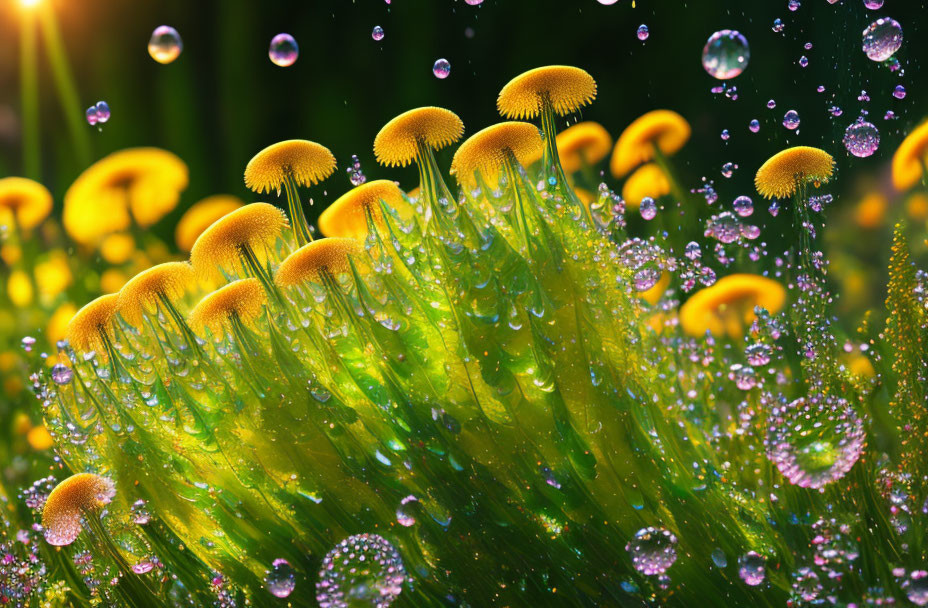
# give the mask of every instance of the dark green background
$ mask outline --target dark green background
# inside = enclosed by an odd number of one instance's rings
[[[556,62],[587,68],[599,84],[599,98],[581,117],[600,121],[615,135],[639,114],[661,106],[678,110],[692,123],[695,135],[679,158],[688,187],[696,187],[703,175],[715,180],[723,203],[752,192],[751,179],[759,163],[785,145],[802,143],[824,147],[838,158],[839,190],[855,189],[860,174],[885,179],[887,161],[903,133],[922,119],[926,85],[920,69],[927,50],[922,40],[925,5],[907,0],[886,0],[883,10],[866,10],[861,0],[843,0],[834,6],[823,0],[803,0],[799,11],[789,12],[786,0],[639,0],[635,9],[628,0],[604,7],[595,0],[487,0],[476,8],[455,0],[330,0],[320,1],[174,0],[44,0],[55,5],[84,107],[102,99],[109,102],[113,117],[100,134],[88,125],[96,158],[124,146],[157,145],[178,153],[191,167],[191,184],[183,198],[183,207],[208,194],[228,192],[253,200],[242,184],[242,171],[249,158],[263,146],[285,138],[309,138],[329,146],[339,160],[339,172],[311,193],[319,204],[351,187],[344,171],[352,154],[358,154],[368,178],[392,177],[408,188],[416,186],[414,172],[382,169],[374,161],[370,146],[379,128],[397,113],[419,105],[442,105],[460,114],[470,134],[499,119],[494,108],[497,91],[513,76],[529,68]],[[0,19],[0,174],[18,174],[22,157],[14,125],[18,106],[18,9],[12,0],[3,1]],[[45,57],[41,59],[43,174],[58,199],[81,168],[74,158]],[[700,53],[707,36],[721,28],[739,29],[750,40],[751,62],[744,74],[730,82],[739,88],[737,102],[709,92],[715,81],[700,67]],[[861,51],[861,32],[868,23],[885,14],[901,21],[906,39],[898,56],[906,72],[900,76],[867,59]],[[878,154],[859,161],[846,155],[839,139],[863,106],[856,99],[862,88],[873,97],[867,106],[884,139]],[[163,23],[176,27],[183,38],[184,52],[174,64],[162,66],[150,59],[145,48],[152,30]],[[290,32],[300,44],[300,59],[290,68],[278,68],[267,59],[268,41],[279,32]],[[798,110],[802,120],[798,134],[788,132],[778,123],[789,108]],[[431,74],[432,63],[441,56],[452,62],[451,77],[440,81]],[[721,178],[720,166],[730,160],[741,166],[732,180]],[[900,82],[909,90],[905,100],[894,100],[890,91]],[[650,38],[643,44],[634,35],[642,22],[650,26]],[[375,43],[369,34],[375,24],[384,27],[386,39]],[[762,131],[753,135],[746,128],[751,118],[761,119]],[[770,30],[776,16],[787,24],[782,35]],[[845,112],[835,120],[826,111],[834,103]],[[893,109],[900,119],[883,121],[885,110]],[[718,136],[725,127],[732,133],[727,144]],[[803,53],[811,60],[807,69],[797,64]],[[774,111],[764,106],[771,97],[778,103]],[[170,235],[170,218],[158,230]]]

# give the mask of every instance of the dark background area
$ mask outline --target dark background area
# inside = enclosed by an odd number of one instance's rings
[[[512,77],[529,68],[558,62],[588,69],[600,85],[598,99],[581,117],[601,122],[616,136],[632,119],[653,108],[668,107],[681,113],[693,124],[693,138],[678,158],[688,187],[697,187],[702,175],[714,180],[725,205],[740,194],[753,195],[752,177],[760,163],[785,145],[806,144],[824,147],[838,158],[839,191],[860,190],[861,175],[885,179],[887,162],[903,134],[922,119],[927,82],[919,72],[928,49],[921,40],[925,6],[918,1],[887,0],[881,10],[866,10],[862,0],[802,0],[799,10],[789,11],[786,0],[637,0],[605,6],[594,0],[485,0],[480,7],[459,0],[320,0],[280,1],[220,0],[48,0],[55,8],[84,107],[106,99],[113,116],[100,132],[89,126],[95,159],[124,146],[161,146],[180,155],[190,166],[191,183],[176,214],[205,195],[224,192],[255,200],[244,188],[241,171],[254,152],[280,139],[309,138],[331,147],[339,162],[339,172],[312,192],[318,208],[351,187],[344,169],[356,153],[368,178],[391,177],[409,189],[416,185],[412,170],[388,170],[375,164],[370,146],[379,128],[396,114],[419,105],[442,105],[460,114],[470,134],[499,119],[494,102],[499,89]],[[22,171],[18,130],[19,0],[0,0],[0,176]],[[40,57],[43,176],[59,203],[68,184],[83,168],[75,160],[46,57]],[[751,61],[743,74],[728,83],[738,88],[737,101],[709,92],[718,83],[700,67],[700,52],[709,35],[722,28],[739,29],[750,41]],[[866,58],[861,49],[861,30],[881,15],[900,21],[906,38],[898,55],[904,69],[896,74]],[[883,136],[879,152],[869,159],[854,159],[844,151],[840,137],[865,106]],[[145,49],[152,30],[163,23],[177,28],[183,39],[184,53],[171,65],[156,64]],[[268,60],[268,41],[280,31],[292,34],[300,44],[300,59],[288,69],[275,66]],[[451,61],[451,77],[439,81],[430,70],[439,56]],[[788,108],[800,112],[801,127],[789,133],[780,123]],[[720,176],[721,164],[732,161],[741,167],[730,180]],[[650,36],[645,43],[635,37],[639,24],[648,24]],[[909,93],[902,101],[891,96],[894,85],[903,84]],[[370,37],[373,26],[382,25],[386,35],[379,43]],[[762,121],[759,134],[747,130],[752,117]],[[832,104],[842,107],[844,114],[834,119],[827,111]],[[782,34],[771,31],[775,17],[785,22]],[[873,100],[865,104],[856,98],[865,89]],[[891,122],[882,118],[889,108],[899,117]],[[157,229],[170,235],[170,217]],[[732,134],[727,143],[719,137],[724,128]],[[797,62],[803,54],[810,60],[805,69]],[[766,109],[768,99],[776,99],[776,109]],[[450,150],[439,159],[447,166]]]

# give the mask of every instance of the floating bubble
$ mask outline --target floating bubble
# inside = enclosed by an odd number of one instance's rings
[[[750,58],[750,53],[747,39],[737,31],[725,29],[716,32],[710,36],[702,51],[702,64],[707,73],[716,78],[722,80],[730,79],[740,75],[747,66]]]
[[[643,292],[648,290],[655,286],[660,279],[662,273],[657,267],[649,266],[637,271],[633,277],[633,286],[636,291]]]
[[[396,517],[399,524],[405,527],[411,527],[417,523],[416,513],[421,511],[421,504],[416,496],[412,495],[408,495],[400,501],[400,505],[396,508]]]
[[[67,385],[72,381],[73,375],[73,370],[69,367],[61,363],[57,363],[52,368],[51,373],[51,377],[54,383],[60,385]]]
[[[325,555],[316,585],[316,599],[320,608],[353,608],[364,606],[387,608],[401,593],[406,574],[401,557],[394,547],[383,537],[373,534],[359,534],[343,540]]]
[[[884,0],[864,0],[864,6],[871,10],[876,10],[881,9],[884,3]]]
[[[281,598],[287,597],[294,591],[296,584],[296,580],[295,573],[291,565],[285,559],[275,559],[272,564],[272,569],[266,574],[265,583],[269,592],[276,597]]]
[[[801,5],[800,1],[798,0],[788,0],[787,6],[790,11],[795,11],[799,9]]]
[[[906,95],[906,90],[903,85],[897,85],[893,91],[893,96],[898,99],[903,99]]]
[[[739,559],[739,576],[748,586],[756,586],[761,584],[765,579],[765,558],[752,550]]]
[[[741,217],[747,217],[753,214],[754,209],[752,200],[750,197],[742,195],[737,197],[733,202],[733,207],[737,215]]]
[[[433,73],[436,77],[440,79],[444,79],[448,77],[450,73],[451,66],[449,61],[443,58],[440,58],[434,62],[433,67]]]
[[[730,138],[730,134],[728,129],[724,129],[721,133],[720,138],[724,141],[728,141]]]
[[[770,345],[763,343],[755,343],[745,347],[745,353],[748,363],[753,366],[762,366],[766,365],[770,362],[772,349]]]
[[[151,57],[157,62],[163,64],[168,64],[176,60],[181,53],[183,49],[182,41],[179,34],[175,28],[165,25],[156,28],[153,32],[148,43],[148,51]]]
[[[760,124],[758,119],[752,119],[749,123],[749,130],[754,133],[755,133],[759,132],[760,128]]]
[[[711,558],[714,564],[719,568],[723,568],[727,567],[727,558],[723,550],[719,548],[715,548],[711,554]]]
[[[776,18],[773,23],[772,30],[777,33],[781,32],[786,28],[783,22],[780,18]]]
[[[801,56],[798,62],[800,66],[804,68],[808,66],[809,61],[807,57],[805,55]]]
[[[784,115],[783,121],[782,123],[784,127],[790,130],[794,130],[798,128],[800,124],[800,118],[798,112],[794,110],[788,110]]]
[[[647,220],[651,220],[655,218],[657,214],[657,205],[655,200],[651,197],[644,197],[640,203],[639,211],[643,219]]]
[[[869,25],[863,32],[862,49],[869,59],[879,62],[888,60],[901,46],[903,39],[902,29],[899,23],[893,19],[886,17],[877,20]]]
[[[819,576],[811,567],[801,567],[793,573],[793,581],[792,586],[793,594],[797,596],[805,602],[815,602],[819,597],[823,589]]]
[[[727,162],[723,164],[721,171],[722,175],[727,178],[731,178],[733,175],[735,170],[737,170],[738,166],[736,163],[731,162]]]
[[[383,28],[378,25],[373,28],[372,33],[372,40],[379,41],[383,39],[385,35]]]
[[[690,241],[685,247],[684,254],[688,259],[692,260],[696,260],[700,258],[702,254],[700,246],[696,241]]]
[[[844,145],[848,152],[857,157],[862,158],[869,157],[878,149],[880,141],[880,137],[878,129],[871,123],[860,118],[855,122],[847,127],[843,139]]]
[[[477,6],[482,4],[484,0],[465,0],[465,3],[471,6]]]
[[[596,0],[602,5],[611,5],[615,4],[619,0]]]
[[[670,532],[662,528],[648,527],[639,530],[634,537],[626,546],[626,551],[631,555],[633,564],[636,570],[646,575],[661,575],[674,563],[677,557],[675,548],[677,543],[676,537]]]
[[[920,606],[924,606],[928,605],[928,571],[922,570],[916,570],[911,572],[905,582],[903,582],[902,586],[906,593],[908,599],[914,604]]]
[[[647,25],[641,24],[637,30],[637,37],[639,40],[644,41],[649,37],[649,30]]]
[[[776,107],[776,103],[774,99],[770,99],[765,106],[769,109],[773,109]]]
[[[298,45],[294,37],[286,33],[280,33],[272,38],[269,48],[268,54],[271,62],[280,67],[288,67],[292,65],[297,61],[299,54],[299,50]]]

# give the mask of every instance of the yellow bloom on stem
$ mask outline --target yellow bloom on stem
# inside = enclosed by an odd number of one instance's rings
[[[107,263],[117,265],[123,264],[130,259],[135,250],[135,239],[129,234],[120,232],[110,234],[104,237],[99,247],[100,255]]]
[[[195,276],[193,268],[188,262],[166,262],[143,271],[128,281],[119,292],[118,311],[129,323],[138,324],[142,322],[142,315],[163,304],[181,297],[195,284]]]
[[[89,473],[79,473],[68,478],[58,484],[49,495],[45,503],[42,514],[42,524],[45,529],[45,540],[55,546],[63,546],[71,544],[78,536],[82,529],[81,520],[84,514],[96,511],[110,503],[115,495],[115,488],[111,480],[101,476]]]
[[[733,339],[742,338],[746,326],[750,325],[755,318],[754,307],[759,306],[774,314],[782,310],[786,302],[786,291],[780,283],[762,276],[750,274],[732,274],[720,279],[713,285],[694,293],[683,305],[680,310],[680,323],[684,331],[691,336],[700,337],[708,331],[717,336],[728,336]]]
[[[755,185],[759,194],[768,199],[790,197],[800,184],[810,182],[827,182],[834,172],[834,158],[822,149],[806,146],[796,146],[784,150],[769,158],[758,170],[755,177]]]
[[[546,103],[550,105],[556,114],[563,115],[571,113],[592,102],[596,98],[597,86],[592,76],[584,70],[575,67],[554,65],[536,68],[528,71],[514,78],[502,88],[497,101],[497,108],[502,116],[512,119],[521,119],[534,118],[540,115]]]
[[[7,177],[0,180],[0,209],[8,210],[13,216],[18,226],[27,230],[33,228],[39,224],[48,216],[52,209],[52,196],[46,187],[39,183],[29,179],[18,177]]]
[[[206,278],[216,275],[219,267],[233,267],[240,260],[244,250],[254,252],[272,244],[288,224],[285,214],[275,206],[265,203],[252,203],[225,215],[215,222],[198,237],[191,250],[190,261],[199,276]]]
[[[566,172],[571,173],[578,171],[585,166],[594,166],[608,155],[613,145],[612,138],[608,132],[601,124],[591,121],[584,121],[576,124],[559,133],[556,138],[556,143],[562,167]]]
[[[669,180],[661,168],[655,163],[648,163],[641,166],[630,175],[625,182],[622,189],[622,197],[626,202],[628,210],[635,210],[639,208],[642,200],[647,197],[655,199],[670,193],[671,189]]]
[[[883,223],[889,204],[888,198],[879,193],[875,192],[867,195],[858,203],[854,210],[854,219],[858,226],[867,229],[873,229],[879,227]]]
[[[180,194],[188,185],[188,170],[182,160],[170,152],[155,148],[134,148],[115,152],[90,166],[77,178],[65,194],[63,220],[65,228],[71,237],[83,244],[96,244],[105,235],[126,230],[130,225],[130,212],[139,226],[146,227],[152,225],[173,209],[178,202]]]
[[[895,151],[892,161],[892,180],[896,189],[902,191],[910,188],[917,184],[922,177],[928,152],[928,121],[915,128],[904,140]]]
[[[81,308],[72,318],[67,326],[66,337],[72,347],[78,352],[103,351],[106,343],[112,338],[113,332],[111,324],[118,307],[118,294],[113,293],[98,297]]]
[[[267,295],[260,281],[254,278],[247,278],[232,282],[205,296],[192,310],[189,315],[189,321],[192,327],[197,329],[208,328],[215,334],[222,335],[223,327],[233,319],[247,324],[252,322],[260,315],[267,300]]]
[[[459,140],[464,132],[463,122],[454,112],[438,107],[420,107],[403,113],[389,121],[378,133],[374,142],[374,152],[378,163],[388,166],[406,166],[416,159],[419,145],[432,150],[441,149]]]
[[[194,204],[179,219],[175,232],[175,240],[180,250],[190,252],[198,236],[217,220],[231,212],[242,207],[243,203],[238,197],[227,195],[213,195]]]
[[[391,209],[403,208],[408,206],[402,191],[395,182],[387,180],[374,180],[362,184],[345,193],[321,213],[318,219],[318,225],[322,234],[329,237],[348,237],[361,239],[365,238],[368,232],[367,216],[368,211],[378,225],[382,222],[381,202]]]
[[[288,256],[281,264],[275,276],[275,282],[279,285],[285,287],[295,285],[318,278],[321,274],[325,272],[335,275],[349,270],[349,259],[356,259],[364,253],[361,243],[357,239],[332,237],[318,240],[299,249]]]
[[[26,272],[21,270],[14,270],[10,275],[7,282],[7,293],[10,300],[15,307],[22,308],[28,307],[33,302],[34,294],[32,280]]]
[[[336,159],[330,150],[320,144],[306,140],[286,140],[271,145],[258,152],[247,164],[244,175],[245,183],[250,190],[259,193],[268,193],[280,190],[289,175],[294,179],[297,185],[308,186],[315,184],[327,178],[336,170]]]
[[[543,150],[543,142],[538,128],[530,123],[511,121],[490,126],[473,135],[460,145],[454,155],[451,166],[451,172],[463,187],[472,187],[476,186],[475,173],[479,171],[490,187],[496,187],[506,162],[510,158],[523,165],[528,164],[530,159],[539,157]]]
[[[677,152],[689,139],[691,132],[690,124],[679,114],[670,110],[662,109],[648,112],[635,120],[621,133],[615,145],[610,163],[611,174],[616,177],[622,177],[642,163],[653,159],[657,149],[664,156],[670,156]]]

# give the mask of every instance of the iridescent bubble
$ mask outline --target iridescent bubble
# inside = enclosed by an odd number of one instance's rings
[[[728,129],[724,129],[721,133],[720,138],[724,141],[728,141],[730,138],[730,133]]]
[[[611,5],[615,4],[619,0],[596,0],[602,5]]]
[[[722,175],[727,178],[731,178],[736,170],[738,169],[738,164],[731,162],[727,162],[723,164],[721,171]]]
[[[741,217],[747,217],[753,214],[754,208],[752,198],[743,195],[736,198],[733,202],[733,207],[736,213]]]
[[[696,260],[700,258],[702,254],[700,246],[696,241],[690,241],[685,247],[684,254],[688,259],[692,260]]]
[[[756,586],[761,584],[765,579],[765,558],[752,550],[739,559],[739,576],[748,586]]]
[[[397,507],[396,514],[397,522],[404,527],[410,527],[416,524],[417,520],[416,516],[421,510],[421,504],[415,495],[408,495],[400,501],[400,505]]]
[[[644,197],[640,203],[639,211],[643,219],[647,220],[651,220],[655,218],[657,214],[657,205],[655,200],[651,197]]]
[[[801,56],[798,62],[800,66],[804,68],[808,66],[809,61],[807,57],[805,55]]]
[[[893,91],[893,96],[898,99],[903,99],[906,95],[906,90],[903,85],[897,85]]]
[[[106,101],[99,101],[94,107],[97,115],[97,119],[98,123],[104,123],[108,121],[111,115],[110,109]]]
[[[752,119],[749,124],[749,130],[753,133],[757,133],[760,129],[760,125],[759,120],[755,119]]]
[[[406,580],[406,573],[401,557],[394,547],[383,537],[373,534],[359,534],[343,540],[325,555],[316,585],[316,599],[320,608],[356,608],[362,606],[386,608],[398,597]]]
[[[373,28],[372,33],[372,40],[379,41],[383,39],[385,35],[383,28],[378,25]]]
[[[146,558],[143,558],[135,564],[130,567],[132,571],[137,574],[144,574],[150,572],[154,567],[154,563],[150,560]]]
[[[441,79],[445,79],[450,75],[451,65],[449,61],[443,58],[440,58],[434,62],[432,71],[435,77]]]
[[[289,562],[283,559],[275,559],[272,564],[272,569],[266,573],[265,583],[269,592],[276,597],[281,598],[287,597],[292,593],[295,588],[296,582],[295,573]]]
[[[711,554],[711,558],[714,564],[719,568],[723,568],[727,567],[727,558],[724,551],[720,548],[715,548]]]
[[[795,11],[799,9],[801,5],[800,1],[798,0],[788,0],[787,6],[790,11]]]
[[[153,32],[148,43],[148,51],[151,57],[157,62],[163,64],[168,64],[176,60],[181,53],[183,48],[182,41],[176,29],[167,25],[163,25],[156,28]]]
[[[733,380],[737,388],[745,391],[753,389],[757,384],[757,379],[755,371],[752,367],[739,364],[733,364],[730,368],[730,379]]]
[[[767,103],[766,105],[768,109],[773,109],[776,107],[776,103],[774,99],[770,99]]]
[[[482,4],[484,0],[465,0],[465,3],[471,6],[477,6]]]
[[[674,563],[677,557],[675,549],[677,542],[676,536],[664,528],[647,527],[639,530],[634,537],[626,546],[626,551],[631,555],[633,564],[636,570],[646,575],[661,575]]]
[[[702,64],[707,73],[718,79],[724,80],[733,78],[741,74],[748,64],[750,57],[750,53],[747,39],[737,31],[725,29],[718,31],[711,35],[703,49],[702,56]]]
[[[770,362],[772,349],[770,345],[763,343],[755,343],[748,345],[745,349],[745,353],[748,363],[753,366],[762,366],[766,365]]]
[[[792,586],[793,594],[797,596],[805,602],[813,602],[817,600],[823,589],[819,576],[812,568],[803,566],[797,569],[793,574],[793,581]]]
[[[644,41],[649,37],[649,30],[647,25],[641,24],[637,30],[637,37],[639,40]]]
[[[869,59],[879,62],[888,60],[901,46],[903,39],[902,29],[899,23],[893,19],[886,17],[877,20],[868,26],[863,32],[862,48]]]
[[[633,286],[636,291],[641,292],[647,291],[657,284],[661,277],[661,270],[653,266],[649,266],[637,271],[633,277]]]
[[[781,18],[776,18],[773,23],[772,30],[777,33],[781,32],[786,28]]]
[[[61,363],[57,363],[52,368],[51,373],[51,377],[55,384],[62,385],[67,385],[72,381],[73,375],[73,370],[69,367]]]
[[[864,0],[864,6],[871,10],[876,10],[881,9],[884,3],[884,0]]]
[[[89,125],[93,126],[97,124],[98,120],[97,111],[95,106],[91,106],[85,110],[85,118]]]
[[[871,123],[860,118],[855,122],[847,127],[843,140],[844,145],[848,152],[857,157],[862,158],[870,156],[878,149],[880,141],[880,137],[878,129]]]
[[[902,586],[906,593],[908,599],[914,604],[920,606],[924,606],[928,605],[928,571],[922,570],[916,570],[911,572],[905,582],[903,582]]]
[[[271,61],[276,65],[282,67],[288,67],[292,65],[297,61],[299,54],[299,50],[298,45],[294,37],[286,33],[280,33],[272,38],[269,48],[268,54]]]
[[[800,118],[798,112],[794,110],[790,110],[785,113],[782,124],[786,128],[790,130],[794,130],[798,128],[800,124]]]

